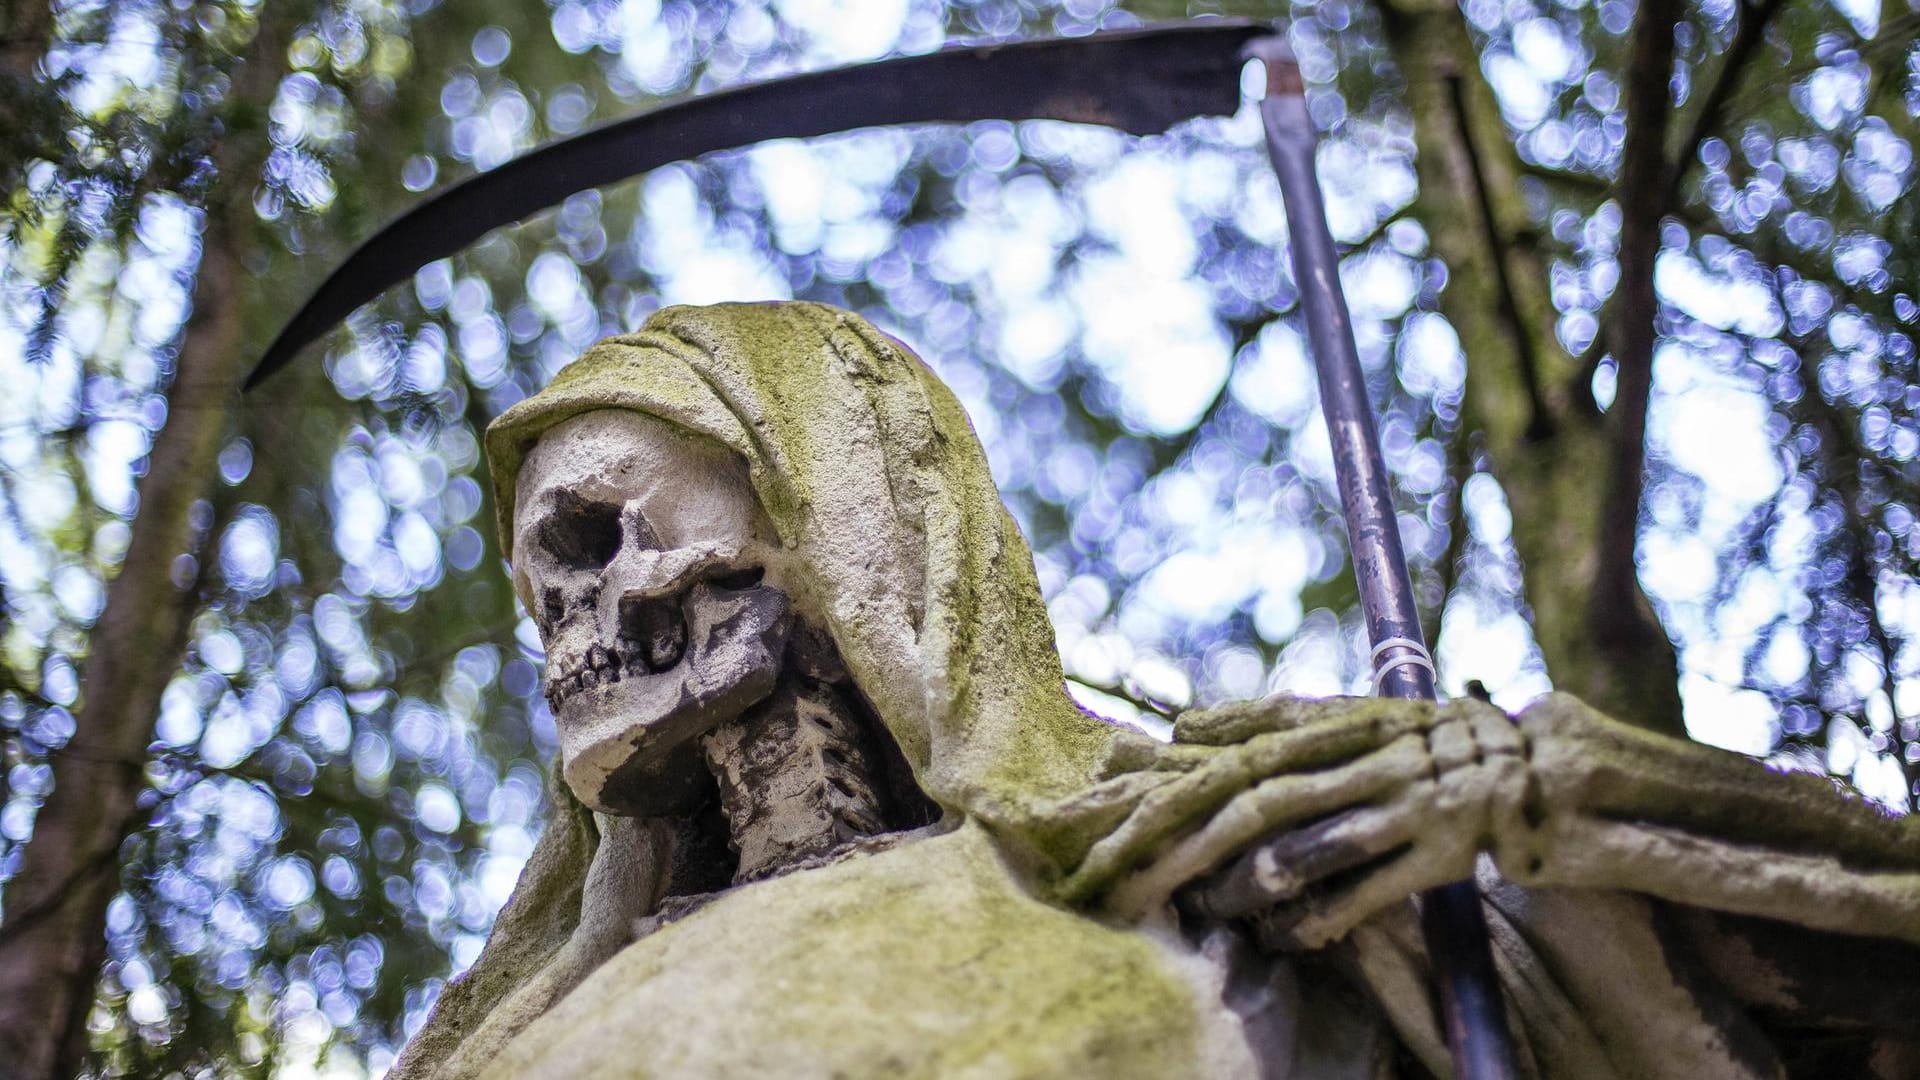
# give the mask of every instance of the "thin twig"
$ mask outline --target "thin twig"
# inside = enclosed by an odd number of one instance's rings
[[[81,862],[51,890],[46,892],[43,899],[16,912],[7,912],[5,922],[0,925],[0,945],[4,945],[16,939],[64,907],[72,890],[99,873],[116,865],[120,846],[115,844],[104,848]],[[116,835],[124,830],[115,830]]]
[[[1437,647],[1445,627],[1445,618],[1449,599],[1458,585],[1461,564],[1465,557],[1469,528],[1464,505],[1464,489],[1474,472],[1473,434],[1462,424],[1447,445],[1447,467],[1451,516],[1448,542],[1438,568],[1440,579],[1440,596],[1425,631],[1427,642]]]
[[[1626,646],[1650,631],[1642,617],[1635,551],[1640,503],[1644,487],[1645,437],[1660,305],[1654,281],[1667,176],[1665,146],[1672,109],[1669,77],[1674,61],[1677,24],[1683,15],[1680,0],[1642,0],[1633,31],[1630,69],[1634,74],[1626,90],[1627,126],[1615,196],[1625,212],[1619,247],[1618,317],[1610,336],[1618,375],[1615,401],[1608,413],[1612,430],[1612,474],[1607,486],[1595,553],[1598,561],[1588,608],[1590,631],[1606,646]]]
[[[1720,126],[1733,91],[1745,73],[1747,62],[1763,38],[1764,32],[1784,5],[1784,0],[1760,0],[1751,9],[1742,9],[1740,26],[1725,52],[1716,78],[1695,116],[1669,167],[1670,177],[1662,207],[1677,206],[1680,186],[1692,163],[1697,160],[1700,147]]]

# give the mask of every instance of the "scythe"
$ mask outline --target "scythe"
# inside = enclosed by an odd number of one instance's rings
[[[293,360],[304,346],[428,262],[452,255],[497,227],[516,222],[581,191],[627,179],[665,164],[772,139],[810,137],[868,127],[913,123],[1046,119],[1107,125],[1136,135],[1156,133],[1195,116],[1232,114],[1240,105],[1239,76],[1246,59],[1258,56],[1267,67],[1268,87],[1261,109],[1269,150],[1289,216],[1293,264],[1317,372],[1362,604],[1372,644],[1375,690],[1384,696],[1434,700],[1433,664],[1420,630],[1389,492],[1388,479],[1338,277],[1338,263],[1314,169],[1315,137],[1294,58],[1269,27],[1243,20],[1209,19],[1080,37],[961,47],[761,82],[688,99],[549,144],[430,197],[367,240],[332,273],[273,341],[245,384],[250,391]],[[1423,896],[1423,928],[1441,986],[1441,1010],[1457,1075],[1470,1080],[1502,1080],[1517,1075],[1478,893],[1471,881],[1431,890]]]

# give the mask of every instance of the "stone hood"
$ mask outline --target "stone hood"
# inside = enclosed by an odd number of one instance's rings
[[[915,355],[857,315],[809,302],[665,308],[637,333],[606,339],[559,373],[546,389],[506,411],[486,433],[503,551],[509,550],[518,466],[546,429],[581,413],[606,408],[633,409],[714,439],[747,460],[754,492],[789,556],[781,577],[832,635],[852,675],[901,748],[923,789],[948,812],[1017,831],[1035,805],[1085,788],[1114,729],[1080,712],[1063,691],[1062,671],[1028,548],[1000,500],[980,444],[960,404]],[[1047,851],[1048,862],[1071,861],[1079,851]]]

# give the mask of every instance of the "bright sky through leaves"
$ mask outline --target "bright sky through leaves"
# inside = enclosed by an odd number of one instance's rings
[[[476,429],[602,336],[634,327],[662,303],[802,297],[853,306],[916,348],[967,404],[1014,514],[1029,534],[1075,693],[1097,712],[1165,730],[1135,704],[1365,691],[1365,639],[1353,608],[1327,445],[1285,262],[1285,218],[1251,109],[1147,139],[1050,122],[871,131],[716,155],[591,193],[426,268],[301,361],[244,407],[246,431],[221,451],[217,492],[195,510],[210,564],[174,568],[202,591],[188,655],[156,718],[151,811],[109,915],[110,956],[94,1031],[128,1068],[188,1042],[189,1002],[225,1002],[213,1023],[237,1060],[291,1076],[379,1072],[453,969],[470,963],[538,833],[553,731],[537,689],[537,637],[512,608],[493,541]],[[1843,518],[1809,466],[1823,451],[1792,410],[1810,394],[1843,410],[1861,451],[1901,476],[1918,454],[1906,241],[1883,228],[1915,186],[1913,46],[1862,59],[1883,9],[1849,2],[1794,11],[1795,68],[1731,99],[1736,123],[1700,147],[1698,219],[1668,221],[1654,282],[1668,310],[1656,358],[1639,571],[1681,656],[1688,725],[1696,739],[1847,777],[1866,795],[1905,806],[1897,736],[1920,710],[1913,650],[1896,647],[1892,700],[1856,617],[1827,605]],[[567,0],[528,7],[339,0],[296,28],[266,118],[273,145],[259,177],[238,177],[272,242],[259,253],[259,342],[354,241],[414,198],[558,137],[682,94],[968,40],[1086,31],[1139,18],[1097,2]],[[63,173],[57,147],[24,169],[25,196],[53,209],[39,226],[0,229],[0,550],[8,783],[0,816],[0,877],[13,873],[50,779],[46,755],[69,742],[88,634],[124,550],[208,225],[191,167],[122,200],[104,179]],[[1478,679],[1509,709],[1550,688],[1525,617],[1506,498],[1457,436],[1467,359],[1437,300],[1448,278],[1416,213],[1412,131],[1370,11],[1335,0],[1295,7],[1292,35],[1326,139],[1318,159],[1363,363],[1371,377],[1415,576],[1434,603],[1457,514],[1468,531],[1436,648],[1447,693]],[[1562,179],[1534,188],[1562,344],[1576,355],[1592,347],[1616,282],[1621,208],[1598,195],[1620,156],[1623,0],[1465,0],[1488,77],[1525,161]],[[73,116],[158,123],[212,107],[178,57],[252,15],[212,2],[190,36],[167,6],[75,3],[47,60]],[[1907,571],[1915,509],[1891,495],[1877,508],[1875,610],[1898,644],[1920,635],[1920,594]],[[138,137],[73,124],[74,160],[160,169]],[[1733,5],[1704,3],[1680,87],[1731,33]],[[39,334],[47,280],[73,247],[51,334]]]

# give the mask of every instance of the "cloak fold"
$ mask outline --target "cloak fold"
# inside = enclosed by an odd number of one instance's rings
[[[1079,710],[1064,691],[1062,670],[1029,549],[1002,503],[977,437],[958,401],[915,355],[857,315],[810,302],[665,308],[638,332],[601,341],[558,374],[549,386],[500,415],[485,435],[503,551],[510,551],[519,467],[544,432],[569,418],[602,408],[632,409],[719,442],[747,460],[752,486],[788,557],[782,571],[800,606],[821,618],[854,679],[950,827],[977,821],[1041,882],[1055,878],[1086,851],[1085,828],[1062,826],[1046,808],[1093,785],[1117,729]],[[583,892],[602,839],[593,815],[556,782],[554,816],[477,962],[449,987],[392,1072],[396,1079],[462,1073],[461,1062],[483,1060],[578,982],[576,967],[598,949],[582,939],[604,937],[582,925]],[[627,886],[657,899],[663,867],[626,868]],[[527,602],[527,582],[516,573],[515,586]]]

